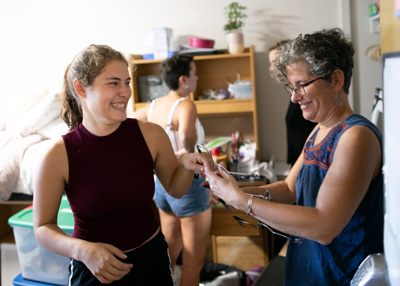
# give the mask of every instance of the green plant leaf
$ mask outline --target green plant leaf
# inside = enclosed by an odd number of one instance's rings
[[[241,6],[238,2],[233,2],[224,8],[227,19],[228,19],[227,24],[224,25],[224,30],[228,32],[239,28],[243,26],[244,26],[244,22],[241,20],[247,17],[247,15],[243,12],[246,8],[245,6]]]

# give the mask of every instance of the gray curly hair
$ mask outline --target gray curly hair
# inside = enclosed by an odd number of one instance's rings
[[[326,81],[330,82],[331,76],[336,69],[342,70],[344,74],[344,80],[343,91],[348,95],[352,74],[354,49],[352,43],[342,30],[338,28],[326,29],[310,34],[300,35],[295,39],[281,46],[280,56],[275,63],[275,69],[272,75],[274,79],[281,83],[287,83],[287,76],[286,67],[293,63],[304,62],[308,65],[309,73],[321,78]]]

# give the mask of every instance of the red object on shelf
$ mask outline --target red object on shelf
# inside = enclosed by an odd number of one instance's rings
[[[219,156],[221,151],[220,148],[213,148],[211,151],[211,155],[214,156]]]
[[[214,40],[205,39],[193,37],[190,37],[189,40],[189,44],[191,47],[204,48],[211,48],[211,50],[214,46]]]

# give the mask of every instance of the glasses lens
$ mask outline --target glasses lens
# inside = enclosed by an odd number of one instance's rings
[[[291,87],[287,85],[284,85],[285,88],[287,92],[291,95],[293,92],[293,90],[296,94],[301,96],[306,94],[304,86],[295,87]]]
[[[296,91],[298,95],[305,95],[306,94],[305,87],[306,86],[302,86],[298,88],[298,92]]]
[[[292,88],[287,85],[284,85],[285,90],[291,95],[292,93]]]

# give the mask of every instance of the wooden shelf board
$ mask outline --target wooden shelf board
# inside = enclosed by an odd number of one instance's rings
[[[241,113],[247,113],[251,114],[254,110],[253,102],[251,98],[247,99],[238,99],[216,100],[195,100],[194,102],[197,108],[198,115],[217,114],[221,115],[224,114],[229,114],[231,115],[236,113],[240,114]],[[145,106],[148,102],[134,103],[134,110],[137,110]]]
[[[226,50],[221,54],[203,55],[195,56],[192,58],[196,61],[200,60],[204,60],[227,59],[243,57],[249,57],[250,55],[250,48],[246,48],[243,53],[237,54],[229,54],[227,50]],[[140,59],[140,55],[130,55],[129,57],[129,61],[135,65],[138,64],[149,64],[162,63],[164,59],[152,59],[148,60],[144,59]]]
[[[31,205],[32,203],[32,201],[30,200],[28,201],[10,201],[0,202],[0,205]]]

